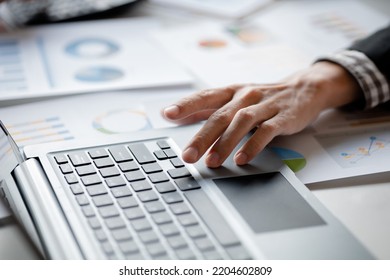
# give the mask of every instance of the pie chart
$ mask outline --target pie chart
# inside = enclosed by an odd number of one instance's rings
[[[119,46],[111,41],[100,38],[86,38],[75,41],[71,43],[65,48],[65,52],[73,56],[80,58],[100,58],[108,56],[119,51]]]
[[[305,167],[307,162],[303,155],[293,150],[285,148],[279,147],[271,147],[272,151],[274,151],[282,160],[293,172],[297,172],[301,170]]]
[[[75,79],[84,82],[97,83],[102,82],[106,82],[116,80],[122,78],[124,75],[123,71],[119,69],[113,67],[105,66],[93,66],[85,68],[79,70],[75,75]]]
[[[93,121],[92,126],[98,131],[105,134],[116,134],[143,130],[151,128],[151,125],[149,121],[145,112],[141,110],[137,109],[118,109],[116,110],[108,111],[96,117]]]

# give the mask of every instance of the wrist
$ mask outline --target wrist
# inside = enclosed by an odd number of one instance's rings
[[[308,70],[301,78],[302,80],[306,80],[309,85],[314,89],[312,97],[316,99],[316,103],[320,106],[320,110],[339,107],[343,106],[358,100],[362,94],[358,83],[352,75],[344,68],[336,63],[325,61],[319,61],[312,65]]]

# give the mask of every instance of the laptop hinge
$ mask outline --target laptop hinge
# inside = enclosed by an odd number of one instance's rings
[[[60,208],[56,198],[52,191],[51,186],[38,160],[32,158],[25,161],[15,168],[14,173],[14,177],[21,195],[25,203],[42,244],[42,248],[46,257],[52,259],[81,259],[82,256],[67,223],[63,213]]]

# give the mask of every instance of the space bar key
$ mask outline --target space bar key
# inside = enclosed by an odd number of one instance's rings
[[[240,241],[223,216],[220,211],[213,203],[207,195],[202,189],[196,189],[184,193],[185,197],[189,200],[190,203],[195,209],[199,215],[220,243],[224,246],[229,246],[236,245],[240,243]]]

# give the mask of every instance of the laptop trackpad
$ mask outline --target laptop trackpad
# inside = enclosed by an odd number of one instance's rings
[[[323,220],[279,172],[236,177],[217,179],[213,180],[218,187],[235,207],[254,232],[258,233],[282,230],[321,225],[326,223]]]

